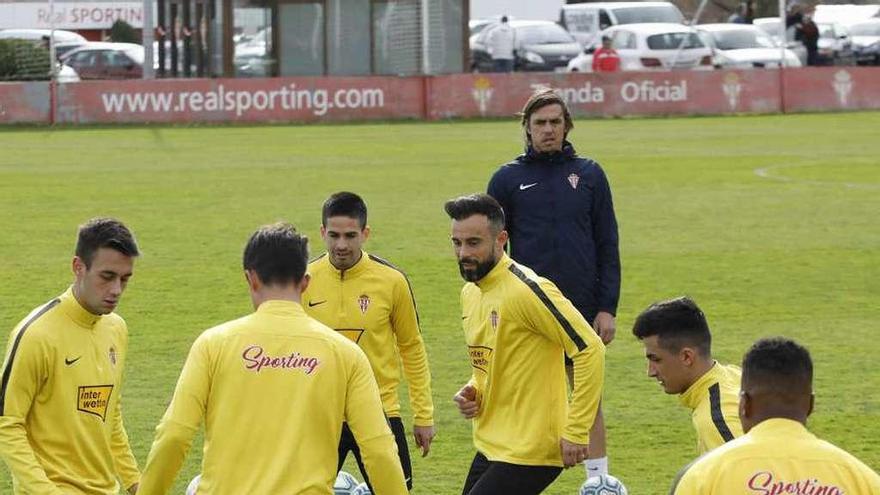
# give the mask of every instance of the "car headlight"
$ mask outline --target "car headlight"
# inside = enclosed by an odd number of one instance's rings
[[[543,64],[545,59],[536,53],[527,50],[524,54],[524,58],[528,61],[532,63],[539,64]]]

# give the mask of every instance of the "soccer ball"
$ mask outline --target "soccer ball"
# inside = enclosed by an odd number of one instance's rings
[[[627,495],[628,492],[625,486],[617,478],[606,474],[590,478],[580,487],[579,495]]]
[[[359,484],[358,480],[350,474],[344,471],[339,471],[333,487],[334,491],[334,495],[352,495]]]
[[[191,481],[187,487],[186,491],[186,495],[195,495],[197,491],[201,476],[200,474],[194,477]]]
[[[372,493],[369,487],[366,483],[360,483],[351,493],[351,495],[372,495]]]

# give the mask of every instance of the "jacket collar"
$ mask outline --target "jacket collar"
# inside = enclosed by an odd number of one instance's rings
[[[489,273],[481,279],[474,283],[484,292],[490,290],[497,285],[497,284],[508,270],[509,267],[514,261],[504,252],[501,257]]]
[[[85,328],[92,328],[103,315],[95,315],[82,306],[73,294],[72,286],[60,296],[61,307],[66,315],[79,325]]]
[[[573,158],[577,156],[576,152],[572,144],[564,139],[561,152],[539,152],[534,149],[531,144],[526,145],[525,153],[519,157],[524,161],[529,162],[546,163],[553,164],[560,163]]]
[[[708,389],[711,384],[719,381],[720,375],[722,371],[719,363],[715,361],[712,367],[692,384],[685,392],[680,395],[680,399],[681,403],[691,409],[696,409],[699,404],[703,401],[708,394]]]
[[[369,256],[367,252],[362,250],[360,259],[351,267],[344,270],[340,270],[334,266],[330,260],[329,252],[325,257],[327,264],[331,273],[333,273],[335,279],[341,280],[344,279],[350,279],[358,276],[363,273],[367,269],[369,262],[368,260]]]
[[[256,312],[262,314],[270,314],[280,316],[287,316],[306,315],[300,303],[292,301],[276,299],[264,301],[257,309]]]

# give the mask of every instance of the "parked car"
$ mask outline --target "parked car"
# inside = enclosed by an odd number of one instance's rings
[[[853,51],[848,31],[842,24],[835,22],[827,23],[816,23],[819,30],[818,53],[820,64],[825,65],[855,65],[855,54]]]
[[[677,6],[669,2],[661,1],[625,2],[605,2],[570,4],[562,6],[560,14],[560,24],[564,27],[585,47],[591,44],[599,32],[612,26],[617,25],[640,23],[668,23],[683,24],[684,16]]]
[[[802,65],[796,54],[785,48],[783,60],[783,48],[760,28],[749,24],[722,23],[718,24],[705,24],[696,26],[703,39],[713,50],[713,63],[716,68],[737,69],[793,67],[801,67]]]
[[[70,52],[64,57],[63,62],[76,70],[82,80],[99,79],[140,79],[143,75],[144,50],[141,45],[126,43],[92,42]]]
[[[807,52],[805,47],[802,42],[794,39],[795,28],[791,27],[785,30],[785,37],[782,36],[781,22],[779,17],[767,17],[765,18],[758,18],[754,19],[752,24],[758,27],[767,33],[775,42],[780,43],[784,42],[787,48],[796,54],[802,65],[806,65],[807,61]]]
[[[684,69],[697,69],[706,70],[712,68],[712,51],[699,36],[694,28],[680,24],[662,23],[645,23],[614,26],[602,31],[595,41],[580,55],[571,61],[568,66],[569,72],[592,72],[593,53],[601,44],[600,39],[605,36],[611,36],[612,46],[617,52],[620,58],[620,70],[631,71]]]
[[[849,32],[850,38],[857,63],[861,65],[873,64],[874,65],[880,65],[880,19],[874,18],[844,24]]]
[[[70,31],[55,29],[53,38],[55,46],[56,56],[59,60],[70,51],[74,49],[85,45],[89,41],[80,34]],[[0,39],[22,39],[32,41],[36,43],[42,43],[49,38],[52,31],[48,29],[4,29],[0,31]]]
[[[560,71],[565,69],[569,61],[581,52],[582,47],[567,31],[557,24],[551,21],[525,20],[513,20],[508,23],[514,29],[515,45],[515,52],[514,71]],[[496,24],[482,30],[471,42],[472,70],[489,72],[493,70],[493,63],[487,47],[488,36]]]

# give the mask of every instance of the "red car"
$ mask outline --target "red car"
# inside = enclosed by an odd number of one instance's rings
[[[141,79],[143,72],[144,50],[141,45],[125,43],[94,42],[68,52],[63,59],[63,63],[74,68],[81,80],[108,79]]]

